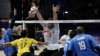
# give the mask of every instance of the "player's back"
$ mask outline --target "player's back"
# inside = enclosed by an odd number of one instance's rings
[[[33,39],[29,38],[20,38],[20,39],[13,41],[12,44],[13,46],[17,46],[18,48],[18,56],[22,55],[24,52],[30,52],[29,46],[30,48],[31,44],[37,44],[37,41]]]
[[[80,56],[99,56],[93,51],[92,47],[93,48],[97,45],[95,41],[91,35],[85,34],[80,34],[76,35],[71,41],[72,41],[72,47],[74,50],[75,52],[76,50],[77,55]]]
[[[21,49],[28,48],[31,44],[32,43],[31,39],[27,38],[21,38],[17,44],[18,48]]]
[[[72,39],[70,39],[64,43],[64,51],[63,56],[68,56],[67,52],[69,47],[70,41]],[[77,56],[77,55],[74,51],[72,56]]]

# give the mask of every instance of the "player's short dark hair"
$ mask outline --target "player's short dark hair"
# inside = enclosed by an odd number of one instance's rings
[[[76,34],[76,30],[72,30],[70,33],[70,38],[73,38]]]
[[[27,30],[22,30],[21,35],[21,37],[26,37],[27,35]]]
[[[77,34],[81,34],[84,33],[84,28],[82,26],[78,26],[76,30]]]

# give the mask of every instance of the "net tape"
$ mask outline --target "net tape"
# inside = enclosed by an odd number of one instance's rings
[[[25,20],[21,21],[21,20],[18,21],[18,20],[14,22],[16,23],[100,23],[100,20],[41,20],[43,21],[37,20]],[[9,23],[11,22],[10,20]]]

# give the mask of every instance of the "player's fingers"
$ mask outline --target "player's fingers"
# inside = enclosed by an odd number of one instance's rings
[[[54,7],[54,4],[51,6]]]
[[[60,9],[60,6],[58,5],[55,7],[58,9]]]

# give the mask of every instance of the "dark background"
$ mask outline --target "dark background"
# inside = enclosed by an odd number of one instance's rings
[[[99,14],[100,16],[100,0],[36,0],[39,4],[40,8],[39,8],[44,18],[46,19],[52,15],[52,11],[51,7],[52,9],[52,4],[57,5],[57,4],[61,6],[60,12],[58,14],[60,20],[67,20],[80,19],[78,20],[83,19],[99,19],[100,18]],[[14,7],[15,8],[17,9],[17,14],[18,20],[22,20],[22,17],[23,16],[23,20],[24,19],[28,16],[28,12],[30,8],[31,4],[31,1],[33,0],[0,0],[0,18],[3,19],[1,18],[6,19],[10,17],[12,16],[10,15],[14,14],[12,12]],[[68,11],[68,13],[66,14],[63,12]],[[23,7],[22,9],[22,5],[23,3]],[[22,10],[23,11],[23,15],[22,14]]]

